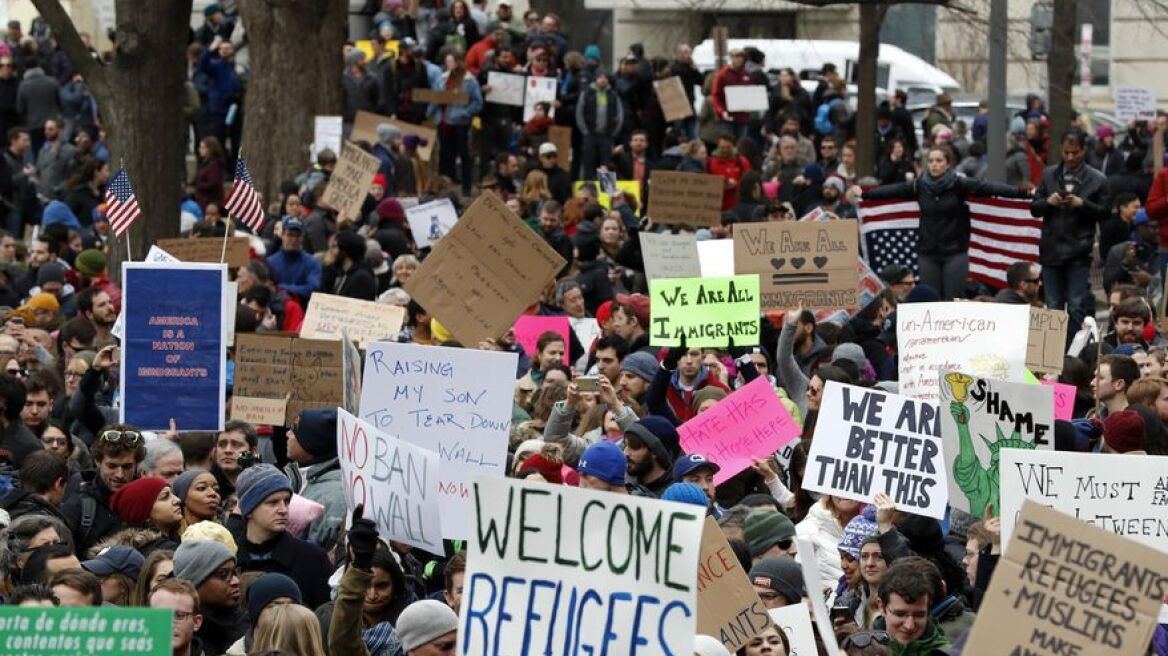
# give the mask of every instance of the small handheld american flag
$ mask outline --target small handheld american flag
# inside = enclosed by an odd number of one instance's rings
[[[141,212],[126,169],[124,167],[119,169],[108,184],[105,197],[106,213],[115,237],[121,237],[139,216]]]
[[[256,189],[241,155],[236,162],[235,178],[231,192],[225,203],[225,207],[233,216],[241,221],[253,231],[257,233],[263,228],[266,218],[261,196]]]

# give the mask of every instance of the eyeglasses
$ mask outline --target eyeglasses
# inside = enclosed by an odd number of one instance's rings
[[[175,621],[186,621],[191,619],[197,614],[194,612],[177,610],[173,610]]]
[[[215,571],[212,575],[213,576],[225,582],[229,582],[233,578],[239,576],[241,569],[237,566],[233,567],[223,567]]]
[[[64,377],[67,379],[79,378],[83,376],[83,374],[79,372],[71,371],[66,371]]]
[[[853,646],[861,649],[869,646],[874,643],[882,645],[889,645],[891,640],[889,634],[884,631],[860,631],[846,636],[840,646],[844,649]]]
[[[144,441],[141,433],[137,431],[106,430],[100,434],[99,439],[116,444],[124,441],[131,446],[135,446]]]

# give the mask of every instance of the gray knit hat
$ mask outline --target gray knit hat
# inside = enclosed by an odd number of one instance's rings
[[[200,540],[182,542],[175,552],[173,561],[174,573],[175,577],[189,582],[197,588],[227,561],[235,560],[235,556],[222,544],[216,541]]]
[[[427,599],[414,602],[405,608],[399,616],[395,628],[403,650],[407,653],[419,648],[440,637],[457,630],[459,618],[450,607],[436,600]]]
[[[172,491],[181,501],[185,503],[187,495],[193,483],[198,476],[207,472],[207,470],[201,469],[191,469],[185,471],[175,478],[171,484]]]
[[[379,143],[388,146],[392,141],[401,137],[401,130],[395,125],[388,123],[379,123],[376,128],[376,135]]]
[[[805,595],[805,590],[801,567],[794,559],[788,556],[777,556],[760,559],[750,570],[749,577],[754,585],[771,589],[779,593],[791,604],[799,603]]]
[[[245,519],[269,496],[278,492],[285,491],[292,492],[292,487],[286,475],[275,467],[269,464],[263,463],[247,468],[239,475],[236,485],[236,490],[242,515]]]
[[[628,355],[622,360],[620,368],[621,372],[626,371],[648,382],[652,382],[656,374],[660,367],[656,359],[650,354],[643,351],[637,351]]]

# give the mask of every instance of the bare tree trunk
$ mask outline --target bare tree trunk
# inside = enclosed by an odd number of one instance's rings
[[[347,29],[347,0],[242,0],[239,5],[241,18],[246,29],[252,73],[244,105],[243,150],[254,183],[268,202],[277,199],[280,182],[292,178],[307,166],[310,155],[308,146],[312,140],[314,115],[340,115],[342,104],[342,49]]]
[[[1050,145],[1047,164],[1053,164],[1061,162],[1060,137],[1070,125],[1076,61],[1075,45],[1077,41],[1076,28],[1076,0],[1055,0],[1050,53],[1048,59],[1049,114],[1051,119]]]
[[[876,107],[875,92],[876,88],[881,26],[888,6],[884,4],[860,4],[860,27],[859,54],[857,59],[858,73],[857,85],[858,89],[854,134],[856,135],[856,157],[855,172],[857,179],[874,175],[876,167],[876,144],[873,137],[876,133]]]

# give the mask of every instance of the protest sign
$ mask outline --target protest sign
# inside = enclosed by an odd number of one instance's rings
[[[156,246],[177,261],[213,263],[226,262],[232,269],[247,265],[250,260],[250,239],[245,236],[233,236],[226,239],[226,251],[224,251],[224,239],[217,237],[158,239]],[[151,261],[148,257],[147,262]]]
[[[712,517],[706,517],[702,531],[701,546],[697,572],[697,634],[715,636],[729,651],[734,652],[772,624],[771,618],[734,553],[721,529]]]
[[[939,519],[943,519],[949,495],[937,406],[933,403],[871,389],[828,381],[825,387],[816,430],[817,439],[812,441],[803,483],[805,489],[870,503],[877,493],[883,492],[891,497],[898,509]]]
[[[1072,385],[1051,381],[1043,380],[1041,384],[1049,387],[1053,390],[1054,410],[1055,419],[1068,421],[1073,418],[1075,404],[1077,392],[1076,388]]]
[[[314,116],[313,148],[310,159],[315,160],[316,155],[326,148],[331,149],[337,154],[342,148],[343,116]]]
[[[207,431],[222,430],[224,411],[226,344],[226,331],[223,291],[227,276],[226,265],[194,263],[153,264],[125,262],[123,266],[123,299],[124,337],[122,349],[120,421],[147,430],[167,430],[172,419],[185,430]]]
[[[734,261],[734,241],[730,239],[711,239],[697,242],[702,277],[722,277],[735,275]]]
[[[301,337],[308,339],[339,340],[344,329],[362,348],[368,343],[379,339],[394,338],[400,331],[406,315],[402,307],[316,292],[311,297],[300,332]]]
[[[479,476],[473,481],[471,518],[458,636],[460,656],[599,653],[692,654],[697,612],[697,578],[705,511],[694,506],[529,481]]]
[[[525,76],[496,71],[489,71],[487,81],[489,88],[484,97],[485,102],[520,107],[524,105]]]
[[[416,205],[405,210],[407,219],[415,242],[418,248],[431,247],[445,235],[455,224],[458,220],[457,211],[449,198],[441,198],[421,205]]]
[[[335,407],[344,403],[344,356],[341,342],[310,340],[258,333],[243,333],[238,336],[235,354],[235,372],[231,412],[231,417],[255,424],[291,426],[302,409]]]
[[[768,613],[772,621],[786,636],[791,648],[786,656],[817,656],[818,653],[808,607],[801,603],[782,607],[769,609]]]
[[[419,447],[381,431],[339,407],[337,426],[338,456],[347,507],[351,513],[359,504],[364,506],[364,517],[376,522],[379,533],[386,538],[402,542],[440,556],[444,554],[441,529],[438,484],[439,459],[436,453]]]
[[[857,261],[858,257],[858,228],[855,220],[836,220],[824,222],[776,222],[736,225],[734,232],[734,260],[736,273],[759,273],[762,287],[762,307],[767,310],[786,310],[802,303],[806,308],[822,308],[834,310],[859,306]]]
[[[588,365],[589,353],[594,342],[600,338],[602,333],[598,322],[595,318],[587,317],[581,318],[569,317],[569,322],[573,332],[585,352],[575,364],[576,370],[581,373],[586,372]]]
[[[1157,111],[1156,89],[1135,87],[1116,87],[1112,90],[1115,109],[1114,117],[1120,122],[1125,124],[1135,120],[1153,121],[1156,117]]]
[[[1068,326],[1068,315],[1065,311],[1031,307],[1027,349],[1026,365],[1032,372],[1060,374],[1063,366]]]
[[[336,167],[329,178],[321,201],[328,207],[336,210],[338,220],[352,220],[357,218],[370,186],[380,167],[380,161],[377,157],[365,152],[352,143],[346,142],[341,150]]]
[[[608,193],[602,189],[602,183],[598,180],[592,181],[575,181],[573,184],[573,193],[576,195],[586,182],[590,182],[595,187],[596,191],[597,204],[607,210],[612,209],[612,194]],[[639,181],[634,180],[616,180],[615,183],[616,192],[626,194],[632,197],[639,207],[640,204],[641,192]],[[561,156],[560,160],[561,162],[565,159]]]
[[[107,606],[95,607],[25,607],[2,605],[0,609],[0,649],[9,656],[59,656],[67,654],[84,654],[88,656],[168,656],[172,655],[171,640],[174,616],[170,609]]]
[[[555,112],[554,102],[557,96],[558,80],[554,77],[527,76],[525,85],[523,122],[530,121],[534,115],[536,103],[547,102],[549,106],[547,117],[554,118]]]
[[[683,451],[688,454],[702,454],[722,468],[714,477],[714,485],[719,485],[752,465],[754,457],[765,459],[801,435],[801,430],[779,400],[771,383],[765,376],[761,376],[740,388],[705,411],[681,425],[678,430]]]
[[[671,122],[682,120],[693,116],[694,112],[693,107],[678,76],[672,76],[654,81],[654,89],[666,121]]]
[[[438,454],[442,461],[439,473],[439,497],[442,509],[442,534],[447,539],[469,538],[470,514],[468,501],[471,477],[476,473],[504,476],[507,448],[509,442],[517,355],[513,353],[424,346],[391,342],[373,342],[368,347],[358,416],[377,428]]]
[[[364,111],[358,111],[355,117],[352,130],[350,134],[350,140],[355,143],[363,141],[371,145],[378,143],[376,129],[379,124],[384,123],[396,126],[401,132],[403,137],[413,135],[425,140],[427,145],[419,145],[417,152],[422,160],[427,162],[431,160],[433,150],[437,143],[437,133],[436,129],[406,122]]]
[[[422,103],[428,103],[440,105],[463,104],[469,103],[469,96],[467,92],[459,90],[416,88],[412,92],[412,97],[415,102]]]
[[[809,599],[814,620],[827,654],[838,654],[842,653],[835,638],[834,629],[825,604],[826,593],[829,589],[821,579],[817,562],[818,558],[808,557],[799,558],[804,581],[805,590]],[[802,554],[816,554],[815,545],[808,537],[797,537],[796,542],[798,552]],[[831,581],[829,585],[833,588],[837,582]],[[808,652],[813,655],[819,652]]]
[[[548,136],[547,141],[555,145],[558,153],[557,165],[564,171],[569,171],[572,159],[572,127],[553,125],[548,128]]]
[[[534,361],[538,358],[537,342],[542,334],[546,332],[552,332],[562,336],[564,345],[564,364],[569,364],[569,316],[548,316],[522,315],[517,319],[513,328],[515,340]]]
[[[649,215],[659,224],[677,224],[702,227],[715,226],[721,224],[723,189],[726,181],[721,176],[663,170],[652,170],[650,176]]]
[[[769,108],[769,100],[767,94],[767,87],[763,85],[735,85],[724,87],[725,91],[726,109],[731,112],[742,112],[765,111]]]
[[[941,371],[940,376],[940,416],[944,458],[949,482],[949,505],[981,520],[987,503],[999,509],[999,462],[1003,450],[1020,449],[1052,450],[1054,437],[1053,389],[1047,386],[1008,382],[972,376],[959,372]]]
[[[696,238],[691,234],[676,234],[643,232],[639,235],[646,275],[650,281],[660,278],[687,278],[698,277],[702,275]]]
[[[1164,553],[1094,527],[1028,499],[1022,506],[1016,531],[996,567],[963,652],[971,654],[1111,654],[1115,656],[1142,656],[1147,650],[1168,581],[1168,567]]]
[[[903,304],[897,307],[897,336],[899,356],[899,391],[906,396],[937,402],[939,395],[938,375],[942,370],[959,371],[974,375],[1014,382],[1022,382],[1025,370],[1027,345],[1026,335],[1018,327],[1029,325],[1029,306],[994,303],[940,302]]]
[[[506,206],[496,194],[487,192],[480,195],[405,284],[406,291],[432,314],[464,345],[476,346],[485,339],[500,337],[528,305],[538,298],[544,287],[565,264],[563,258]]]
[[[351,414],[357,415],[359,411],[359,404],[361,389],[361,379],[363,374],[361,354],[358,348],[351,339],[346,329],[342,331],[342,407]]]
[[[650,323],[650,344],[656,346],[679,346],[683,335],[689,347],[725,347],[733,337],[735,345],[758,345],[760,336],[759,281],[756,275],[746,275],[721,278],[687,278],[657,279],[650,281],[651,314]]]

